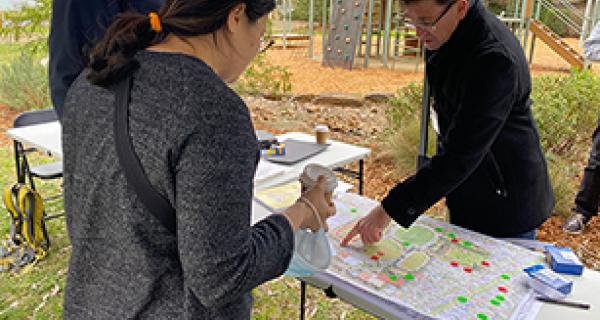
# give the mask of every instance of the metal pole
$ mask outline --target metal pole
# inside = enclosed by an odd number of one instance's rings
[[[384,40],[384,44],[383,55],[382,60],[383,66],[387,67],[387,63],[389,52],[390,31],[391,27],[391,17],[393,5],[393,0],[387,0],[386,5],[385,25]]]
[[[370,56],[371,55],[372,35],[373,18],[374,4],[375,0],[369,0],[368,17],[367,34],[365,55],[364,66],[366,68],[368,68]]]
[[[379,1],[379,10],[377,14],[377,33],[376,40],[377,38],[376,45],[376,57],[379,58],[381,53],[381,36],[383,21],[382,10],[383,12],[383,1],[385,0],[372,0],[375,1]]]
[[[327,23],[327,0],[323,0],[322,11],[322,34],[323,32],[322,39],[322,56],[324,57],[326,50],[326,44],[327,46],[326,39],[326,34],[328,33],[329,29]]]
[[[530,25],[531,25],[532,16],[533,4],[535,0],[524,0],[524,2],[525,6],[523,11],[525,23],[525,27],[523,41],[523,49],[526,51],[528,43]],[[540,1],[544,1],[542,0],[537,0]]]
[[[313,58],[313,52],[314,38],[313,40],[314,28],[313,24],[314,22],[314,0],[310,0],[309,5],[309,41],[308,54],[308,58],[311,59]]]
[[[529,55],[529,64],[531,64],[533,60],[534,50],[535,49],[536,35],[532,33],[532,37],[530,50]],[[541,1],[538,1],[536,5],[536,9],[534,13],[534,15],[535,19],[539,21],[539,19],[541,12]]]
[[[587,0],[586,3],[586,7],[584,15],[584,18],[581,31],[579,42],[579,46],[582,47],[590,31],[592,26],[590,26],[591,18],[592,0]]]
[[[595,14],[594,12],[593,24],[592,28],[594,27],[600,17],[600,0],[596,0],[595,3],[594,8]]]
[[[519,29],[517,38],[520,40],[524,49],[526,45],[524,41],[524,29],[526,25],[525,9],[527,0],[522,0],[521,3],[522,8],[520,11],[519,19],[520,17],[519,25]]]

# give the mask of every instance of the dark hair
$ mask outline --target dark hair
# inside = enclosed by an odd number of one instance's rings
[[[237,5],[241,3],[246,4],[246,14],[250,21],[254,22],[274,9],[275,5],[275,0],[167,0],[158,13],[162,27],[162,32],[157,32],[152,29],[149,16],[133,12],[128,12],[120,14],[107,30],[104,36],[91,52],[89,59],[89,67],[90,71],[87,76],[88,80],[95,85],[106,86],[139,68],[139,64],[133,57],[137,52],[161,41],[169,34],[185,37],[202,35],[213,33],[225,25],[230,11]]]

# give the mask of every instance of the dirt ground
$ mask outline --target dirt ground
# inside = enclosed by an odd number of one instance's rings
[[[309,132],[315,123],[324,123],[332,127],[334,139],[370,147],[373,155],[366,160],[365,183],[366,196],[380,200],[401,178],[395,173],[392,160],[386,156],[378,137],[387,124],[385,118],[385,105],[372,104],[359,108],[318,106],[307,103],[298,103],[286,101],[271,101],[260,98],[245,98],[252,112],[256,127],[278,133],[288,131],[302,131]],[[275,49],[268,51],[268,58],[275,63],[287,66],[292,74],[293,93],[314,94],[330,92],[360,94],[376,92],[393,92],[412,81],[422,81],[422,72],[414,72],[414,64],[409,62],[408,67],[393,70],[380,68],[358,69],[351,71],[321,67],[319,62],[306,59],[306,49],[287,50]],[[600,270],[600,255],[597,250],[600,246],[600,219],[594,219],[585,234],[577,236],[567,236],[562,233],[561,226],[566,217],[556,216],[548,220],[539,230],[538,239],[563,246],[571,247],[580,254],[588,266]],[[565,74],[569,72],[570,67],[545,45],[538,41],[532,66],[532,75],[555,74]],[[17,112],[0,103],[0,133],[10,128]],[[434,216],[444,218],[445,212],[443,203],[438,203],[429,213]],[[0,145],[8,145],[11,141],[4,135],[0,135]],[[577,39],[568,39],[572,43],[577,44]],[[598,65],[593,70],[598,74]],[[314,47],[319,48],[319,42]]]
[[[375,92],[394,92],[400,87],[412,82],[420,82],[423,78],[422,68],[423,64],[419,63],[419,71],[415,71],[416,63],[414,59],[408,58],[394,64],[390,63],[394,68],[375,67],[363,68],[362,64],[351,71],[347,70],[322,67],[319,60],[322,43],[320,37],[316,37],[313,52],[315,59],[307,59],[308,48],[283,49],[279,48],[272,48],[266,52],[270,61],[277,65],[286,66],[291,73],[292,93],[307,93],[316,94],[328,92],[359,94],[363,94]],[[535,46],[531,68],[532,76],[552,74],[567,74],[570,70],[569,64],[542,42],[538,40]],[[578,43],[578,39],[565,39],[572,47],[580,52],[582,51]],[[600,65],[593,65],[592,70],[600,76]],[[381,65],[381,62],[376,59],[371,59],[371,65]]]

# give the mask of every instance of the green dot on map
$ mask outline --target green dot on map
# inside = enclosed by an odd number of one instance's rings
[[[435,228],[435,231],[438,232],[442,232],[445,230],[441,228]]]
[[[498,306],[500,305],[500,302],[494,299],[489,302],[493,305]]]
[[[353,208],[352,207],[351,212],[356,213],[357,211],[357,209],[356,208]]]
[[[488,319],[487,315],[481,313],[477,315],[477,318],[481,320],[486,320]]]
[[[505,280],[510,280],[510,276],[506,274],[502,274],[504,275],[501,275],[501,278]]]
[[[389,277],[390,280],[395,282],[396,281],[398,280],[398,277],[394,275],[393,275]]]
[[[412,274],[408,274],[403,277],[407,280],[411,281],[414,280],[414,276]]]
[[[461,303],[467,303],[467,301],[468,301],[466,297],[461,296],[457,298],[457,301]]]
[[[455,234],[450,233],[449,235],[448,233],[448,237],[453,239],[456,238]]]
[[[496,298],[497,300],[501,301],[505,301],[505,298],[501,295],[497,295]]]
[[[403,246],[409,246],[412,244],[409,242],[405,241],[404,243],[403,241]]]
[[[466,241],[462,244],[466,247],[472,246],[472,243],[467,241]]]

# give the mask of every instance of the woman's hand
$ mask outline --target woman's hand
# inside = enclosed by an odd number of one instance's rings
[[[284,214],[290,221],[293,229],[295,230],[299,228],[305,229],[309,229],[313,231],[318,231],[321,226],[318,219],[320,219],[323,225],[324,230],[328,232],[328,226],[326,222],[326,219],[336,214],[336,208],[332,201],[332,194],[325,191],[325,183],[326,179],[322,176],[320,176],[315,186],[304,193],[296,203],[286,210]]]
[[[332,192],[325,192],[325,184],[326,180],[324,176],[320,176],[317,181],[316,185],[304,193],[298,201],[310,207],[312,205],[316,211],[307,217],[300,228],[309,229],[313,231],[318,231],[321,226],[315,213],[318,215],[323,225],[324,231],[328,231],[327,219],[336,214],[336,209],[332,199]]]
[[[351,240],[359,234],[364,245],[372,244],[381,240],[384,231],[392,220],[380,204],[366,216],[360,219],[353,228],[342,241],[341,246],[346,247]]]

